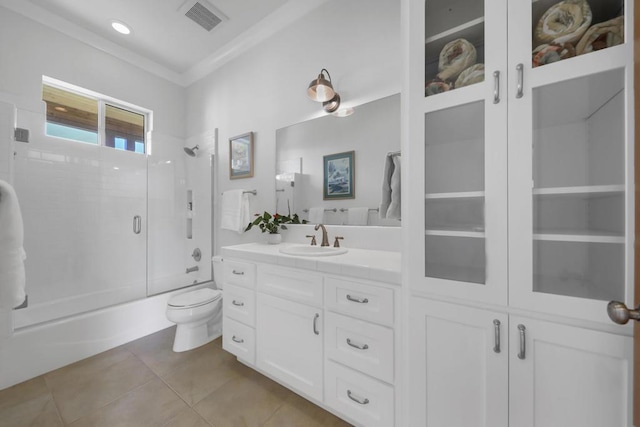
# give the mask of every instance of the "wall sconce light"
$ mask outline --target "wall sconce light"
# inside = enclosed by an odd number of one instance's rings
[[[323,68],[320,73],[316,79],[312,80],[308,87],[307,93],[308,97],[314,101],[319,102],[326,102],[332,100],[336,94],[331,83],[331,78],[329,72]],[[324,78],[324,73],[326,73],[328,80]]]
[[[328,113],[332,113],[339,109],[340,103],[340,97],[338,93],[335,93],[334,97],[328,101],[322,103],[324,111]]]

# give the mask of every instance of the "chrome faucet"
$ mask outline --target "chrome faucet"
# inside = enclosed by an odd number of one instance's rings
[[[317,224],[314,229],[316,232],[320,227],[322,230],[322,241],[321,246],[329,246],[329,244],[327,232],[325,226],[322,224]]]
[[[198,266],[192,266],[194,267],[190,267],[186,268],[186,272],[187,274],[193,272],[197,271],[199,270]]]

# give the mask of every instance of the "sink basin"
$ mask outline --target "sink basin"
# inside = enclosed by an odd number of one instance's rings
[[[333,256],[343,254],[348,252],[348,248],[339,248],[328,246],[294,245],[296,246],[289,246],[280,248],[280,252],[284,254],[291,255],[312,257],[327,256]]]

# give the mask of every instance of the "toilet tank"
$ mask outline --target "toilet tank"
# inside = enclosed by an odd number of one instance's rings
[[[213,256],[212,259],[213,271],[214,281],[218,289],[223,289],[223,268],[222,266],[223,260],[222,256]]]

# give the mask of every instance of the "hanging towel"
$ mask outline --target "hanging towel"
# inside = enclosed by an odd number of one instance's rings
[[[347,214],[347,225],[367,225],[368,223],[369,209],[366,207],[357,207],[353,208],[349,208]]]
[[[391,196],[391,201],[388,209],[386,213],[386,218],[391,219],[401,219],[401,155],[397,155],[393,157],[393,171],[390,182]]]
[[[26,254],[23,248],[23,241],[24,237],[23,222],[17,196],[12,186],[4,181],[0,180],[0,337],[6,337],[11,336],[13,331],[12,320],[12,308],[19,306],[24,302],[26,297],[24,260],[26,259]]]
[[[381,202],[379,208],[379,218],[383,219],[387,217],[387,212],[391,203],[391,178],[393,174],[394,168],[394,163],[393,156],[387,154],[385,158],[383,169],[382,190],[382,195]]]
[[[324,208],[322,207],[314,207],[309,209],[309,222],[313,224],[317,224],[325,222],[324,221]]]
[[[239,190],[228,190],[222,193],[221,224],[221,228],[235,231],[240,234],[244,233],[245,229],[251,221],[248,193],[241,189]]]

